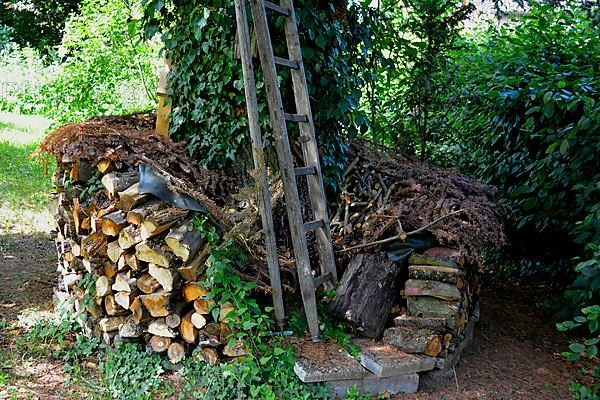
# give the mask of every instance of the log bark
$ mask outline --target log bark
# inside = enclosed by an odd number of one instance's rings
[[[423,328],[430,329],[437,332],[441,332],[445,331],[446,327],[446,318],[437,318],[415,317],[404,314],[393,319],[395,326],[408,328],[423,329]]]
[[[204,243],[203,239],[201,237],[200,232],[194,225],[192,219],[187,219],[184,223],[177,227],[172,229],[166,237],[165,240],[166,244],[170,247],[174,254],[185,262],[194,257]]]
[[[370,254],[360,254],[352,259],[342,278],[335,295],[330,304],[329,308],[333,316],[354,325],[367,337],[379,338],[383,331],[390,311],[399,292],[401,269],[388,259],[384,252]]]
[[[179,331],[182,338],[188,343],[196,343],[197,331],[191,320],[191,318],[193,311],[190,311],[183,316],[179,327]]]
[[[451,301],[447,301],[425,296],[416,296],[407,298],[408,315],[416,317],[435,318],[442,318],[446,319],[446,324],[447,328],[455,332],[459,329],[461,310],[460,303]]]
[[[426,265],[409,265],[409,277],[412,279],[437,281],[455,285],[461,280],[465,273],[459,269],[449,267]]]
[[[145,240],[155,236],[167,230],[187,216],[188,211],[173,207],[170,207],[165,209],[159,210],[152,213],[145,218],[141,224],[140,231],[140,235],[144,241]]]
[[[167,207],[167,204],[159,200],[153,200],[131,210],[127,214],[127,222],[137,226],[140,225],[146,216],[156,211]]]
[[[452,261],[460,266],[464,266],[465,262],[465,256],[458,250],[449,248],[439,247],[434,247],[428,249],[424,251],[424,255],[429,256],[435,257]]]
[[[419,329],[403,327],[393,327],[385,330],[382,341],[386,344],[396,347],[400,350],[407,353],[422,353],[435,358],[442,350],[442,338],[440,335],[429,329]]]
[[[458,264],[451,260],[443,258],[437,257],[416,253],[412,253],[409,259],[409,265],[420,265],[433,266],[453,268],[458,268]]]
[[[426,280],[409,279],[405,285],[405,292],[406,296],[428,296],[438,298],[444,300],[459,300],[461,297],[461,293],[457,287],[448,283]]]

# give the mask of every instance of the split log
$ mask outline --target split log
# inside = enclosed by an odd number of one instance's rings
[[[130,286],[128,277],[124,274],[117,274],[115,278],[115,282],[112,286],[112,290],[114,291],[121,292],[131,292],[131,288]],[[123,307],[127,309],[129,307]]]
[[[138,173],[133,171],[121,173],[115,172],[108,173],[102,177],[101,182],[107,190],[111,198],[115,196],[118,192],[123,191],[139,181]]]
[[[201,284],[193,283],[185,283],[182,290],[185,301],[190,302],[195,300],[198,298],[205,297],[207,293],[206,289],[199,285]]]
[[[370,254],[359,254],[352,259],[342,278],[336,294],[329,305],[329,309],[334,317],[346,321],[355,326],[368,337],[379,338],[384,329],[390,311],[400,288],[400,281],[401,269],[388,259],[384,252]]]
[[[143,317],[143,311],[142,304],[138,296],[131,302],[129,309],[132,313],[133,318],[135,323],[139,325],[142,321]]]
[[[393,327],[385,330],[382,341],[386,344],[396,347],[402,351],[408,353],[422,353],[435,358],[442,350],[442,340],[441,336],[430,329],[423,328],[419,329],[404,327]]]
[[[137,278],[136,284],[139,289],[146,294],[152,294],[160,287],[160,283],[152,276],[148,273],[146,273]]]
[[[208,315],[212,309],[214,306],[215,308],[215,302],[212,300],[198,298],[194,300],[194,308],[197,313],[204,315]]]
[[[205,327],[207,323],[206,319],[203,315],[196,312],[194,312],[191,316],[191,321],[195,328],[200,329],[204,328]]]
[[[152,294],[144,295],[139,296],[140,299],[144,306],[149,312],[151,316],[156,317],[164,317],[170,314],[169,303],[169,298],[167,294],[159,293]]]
[[[99,322],[99,327],[102,332],[106,333],[115,331],[119,330],[120,326],[126,321],[127,317],[123,316],[113,317],[102,318]]]
[[[207,335],[216,337],[220,336],[221,328],[220,324],[213,322],[206,325],[203,330]]]
[[[93,173],[93,168],[92,164],[86,161],[81,159],[77,159],[73,165],[70,171],[70,178],[74,181],[86,182],[92,177]]]
[[[139,183],[136,183],[131,186],[125,190],[118,193],[119,199],[117,203],[118,208],[125,211],[129,211],[138,205],[144,202],[149,196],[148,194],[140,194],[139,189]]]
[[[136,271],[140,269],[140,265],[135,254],[124,254],[124,259],[126,263],[126,264],[130,266],[132,270]]]
[[[123,250],[120,246],[117,240],[113,240],[115,241],[108,243],[107,249],[107,253],[108,257],[113,263],[117,263],[124,251]]]
[[[89,258],[96,256],[102,256],[106,255],[107,245],[107,238],[103,233],[99,232],[94,232],[83,239],[81,245],[84,257]]]
[[[166,321],[162,318],[152,321],[148,326],[148,333],[157,336],[172,338],[176,337],[174,333],[170,328],[165,322]]]
[[[409,265],[409,276],[411,279],[424,280],[443,282],[454,285],[458,284],[464,275],[462,270],[455,268],[441,266],[423,265]]]
[[[171,338],[159,336],[154,336],[150,338],[149,342],[150,346],[154,352],[159,353],[165,352],[168,349],[172,342]]]
[[[219,318],[219,322],[223,322],[229,320],[228,316],[231,312],[235,310],[234,305],[228,302],[223,304],[222,304],[220,308]]]
[[[140,325],[136,323],[133,316],[129,316],[122,325],[119,330],[119,336],[122,338],[139,338],[142,334],[142,329]]]
[[[179,331],[182,338],[188,343],[196,343],[197,331],[191,320],[191,317],[194,312],[190,311],[183,316],[179,327]]]
[[[115,297],[111,294],[110,294],[104,297],[104,307],[106,311],[107,315],[111,316],[122,315],[126,309],[121,308],[117,303],[116,304]]]
[[[188,212],[189,211],[173,207],[162,209],[154,212],[147,216],[146,217],[141,224],[140,230],[140,234],[143,240],[153,237],[167,230],[187,216]]]
[[[102,233],[108,236],[117,236],[126,225],[127,227],[126,214],[120,210],[111,213],[102,217]]]
[[[117,271],[122,271],[126,269],[127,268],[127,264],[125,260],[124,254],[122,254],[119,258],[116,264]]]
[[[114,295],[114,301],[121,307],[126,310],[130,308],[132,297],[131,293],[126,291],[122,291],[117,293]]]
[[[144,261],[158,265],[167,268],[169,267],[169,261],[166,254],[160,247],[145,241],[140,243],[135,247],[136,251],[136,256],[139,261]]]
[[[185,357],[185,350],[184,346],[179,343],[175,342],[172,342],[167,351],[167,355],[170,361],[174,364],[178,363],[184,359]]]
[[[167,204],[161,201],[157,200],[153,200],[146,203],[139,207],[134,208],[127,213],[127,222],[137,226],[140,225],[146,216],[154,212],[167,207]]]
[[[200,253],[199,253],[187,264],[177,269],[184,280],[189,281],[196,281],[197,278],[202,272],[206,262],[210,254],[210,246],[207,244]]]
[[[171,229],[171,230],[165,239],[166,244],[170,247],[174,254],[185,262],[191,259],[197,253],[204,242],[200,234],[200,232],[194,225],[192,219],[187,219],[183,224],[176,228]]]
[[[148,272],[163,288],[165,292],[171,292],[173,288],[173,278],[172,274],[170,270],[166,268],[162,268],[154,264],[150,263],[149,266]]]
[[[133,226],[130,225],[122,229],[119,234],[118,242],[121,248],[125,250],[133,247],[142,241],[141,237],[138,230]]]
[[[109,294],[110,292],[110,282],[107,276],[100,276],[96,281],[95,288],[96,286],[96,296],[99,297],[103,297]]]
[[[110,172],[113,166],[110,160],[103,159],[98,162],[96,166],[99,171],[104,174]]]
[[[459,300],[461,297],[461,293],[457,287],[448,283],[426,280],[409,279],[405,284],[405,292],[406,296],[428,296],[438,298],[444,300]]]
[[[208,364],[212,366],[213,366],[217,365],[219,361],[219,357],[218,354],[215,349],[207,347],[206,348],[202,348],[198,354],[201,359]]]

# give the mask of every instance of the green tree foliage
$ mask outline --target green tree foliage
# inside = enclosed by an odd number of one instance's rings
[[[142,13],[136,3],[120,0],[84,0],[78,13],[67,20],[59,53],[63,60],[58,67],[55,77],[34,90],[26,90],[19,94],[17,109],[22,112],[47,115],[58,123],[72,122],[99,115],[122,114],[147,109],[155,105],[154,91],[157,81],[159,60],[157,46],[141,40],[143,35],[139,19]]]
[[[61,42],[64,25],[69,15],[76,13],[82,0],[56,0],[52,1],[36,0],[9,0],[0,3],[0,26],[4,25],[10,28],[11,40],[22,46],[29,46],[42,50],[49,46],[57,46]]]
[[[248,166],[239,163],[249,155],[244,92],[240,61],[235,58],[235,19],[233,1],[154,1],[146,1],[146,30],[150,37],[160,30],[167,54],[175,66],[170,82],[174,106],[170,129],[175,138],[186,141],[191,154],[210,166],[224,168],[237,161],[244,171]],[[342,135],[351,135],[364,123],[364,119],[355,119],[360,97],[360,80],[354,69],[354,57],[361,40],[357,32],[363,29],[357,22],[357,10],[336,9],[330,2],[321,3],[311,0],[300,0],[296,6],[308,84],[324,168],[332,184],[342,167],[347,151]],[[271,27],[276,54],[286,54],[283,44],[283,19],[275,19]],[[294,111],[289,72],[280,73],[282,80],[281,86],[287,109]],[[269,130],[265,98],[260,98],[263,131],[268,134]],[[260,91],[262,84],[260,75],[257,80]]]

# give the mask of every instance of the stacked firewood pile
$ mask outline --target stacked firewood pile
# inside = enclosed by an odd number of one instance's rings
[[[382,153],[365,143],[354,143],[351,148],[352,161],[344,173],[343,191],[333,220],[334,240],[340,260],[348,265],[329,307],[332,314],[355,328],[358,333],[381,340],[408,353],[420,353],[441,359],[450,358],[466,336],[469,323],[478,318],[479,275],[484,266],[481,255],[487,245],[502,245],[505,239],[492,187],[450,169],[440,169],[396,154]]]
[[[91,121],[63,127],[46,138],[40,150],[56,156],[58,169],[54,176],[57,230],[54,234],[59,259],[58,266],[61,276],[56,296],[63,300],[73,300],[75,309],[86,314],[86,331],[110,344],[120,340],[144,340],[153,351],[167,354],[172,363],[181,360],[188,349],[201,346],[200,355],[212,365],[223,357],[236,357],[246,353],[242,343],[229,347],[225,345],[231,329],[225,318],[234,309],[231,304],[208,298],[203,275],[210,248],[203,232],[213,229],[223,235],[232,229],[232,224],[217,204],[208,198],[207,194],[217,197],[218,190],[212,183],[220,180],[211,173],[189,164],[182,150],[167,139],[161,139],[151,134],[151,125],[134,119]],[[142,181],[141,163],[160,184]],[[92,290],[81,283],[86,271],[96,279]]]

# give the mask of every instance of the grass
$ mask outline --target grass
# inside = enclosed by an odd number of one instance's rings
[[[47,209],[50,201],[52,164],[46,166],[36,160],[31,160],[30,156],[37,146],[51,122],[47,119],[35,116],[26,116],[10,113],[0,113],[0,233],[42,231],[47,231],[49,226],[49,217]]]

